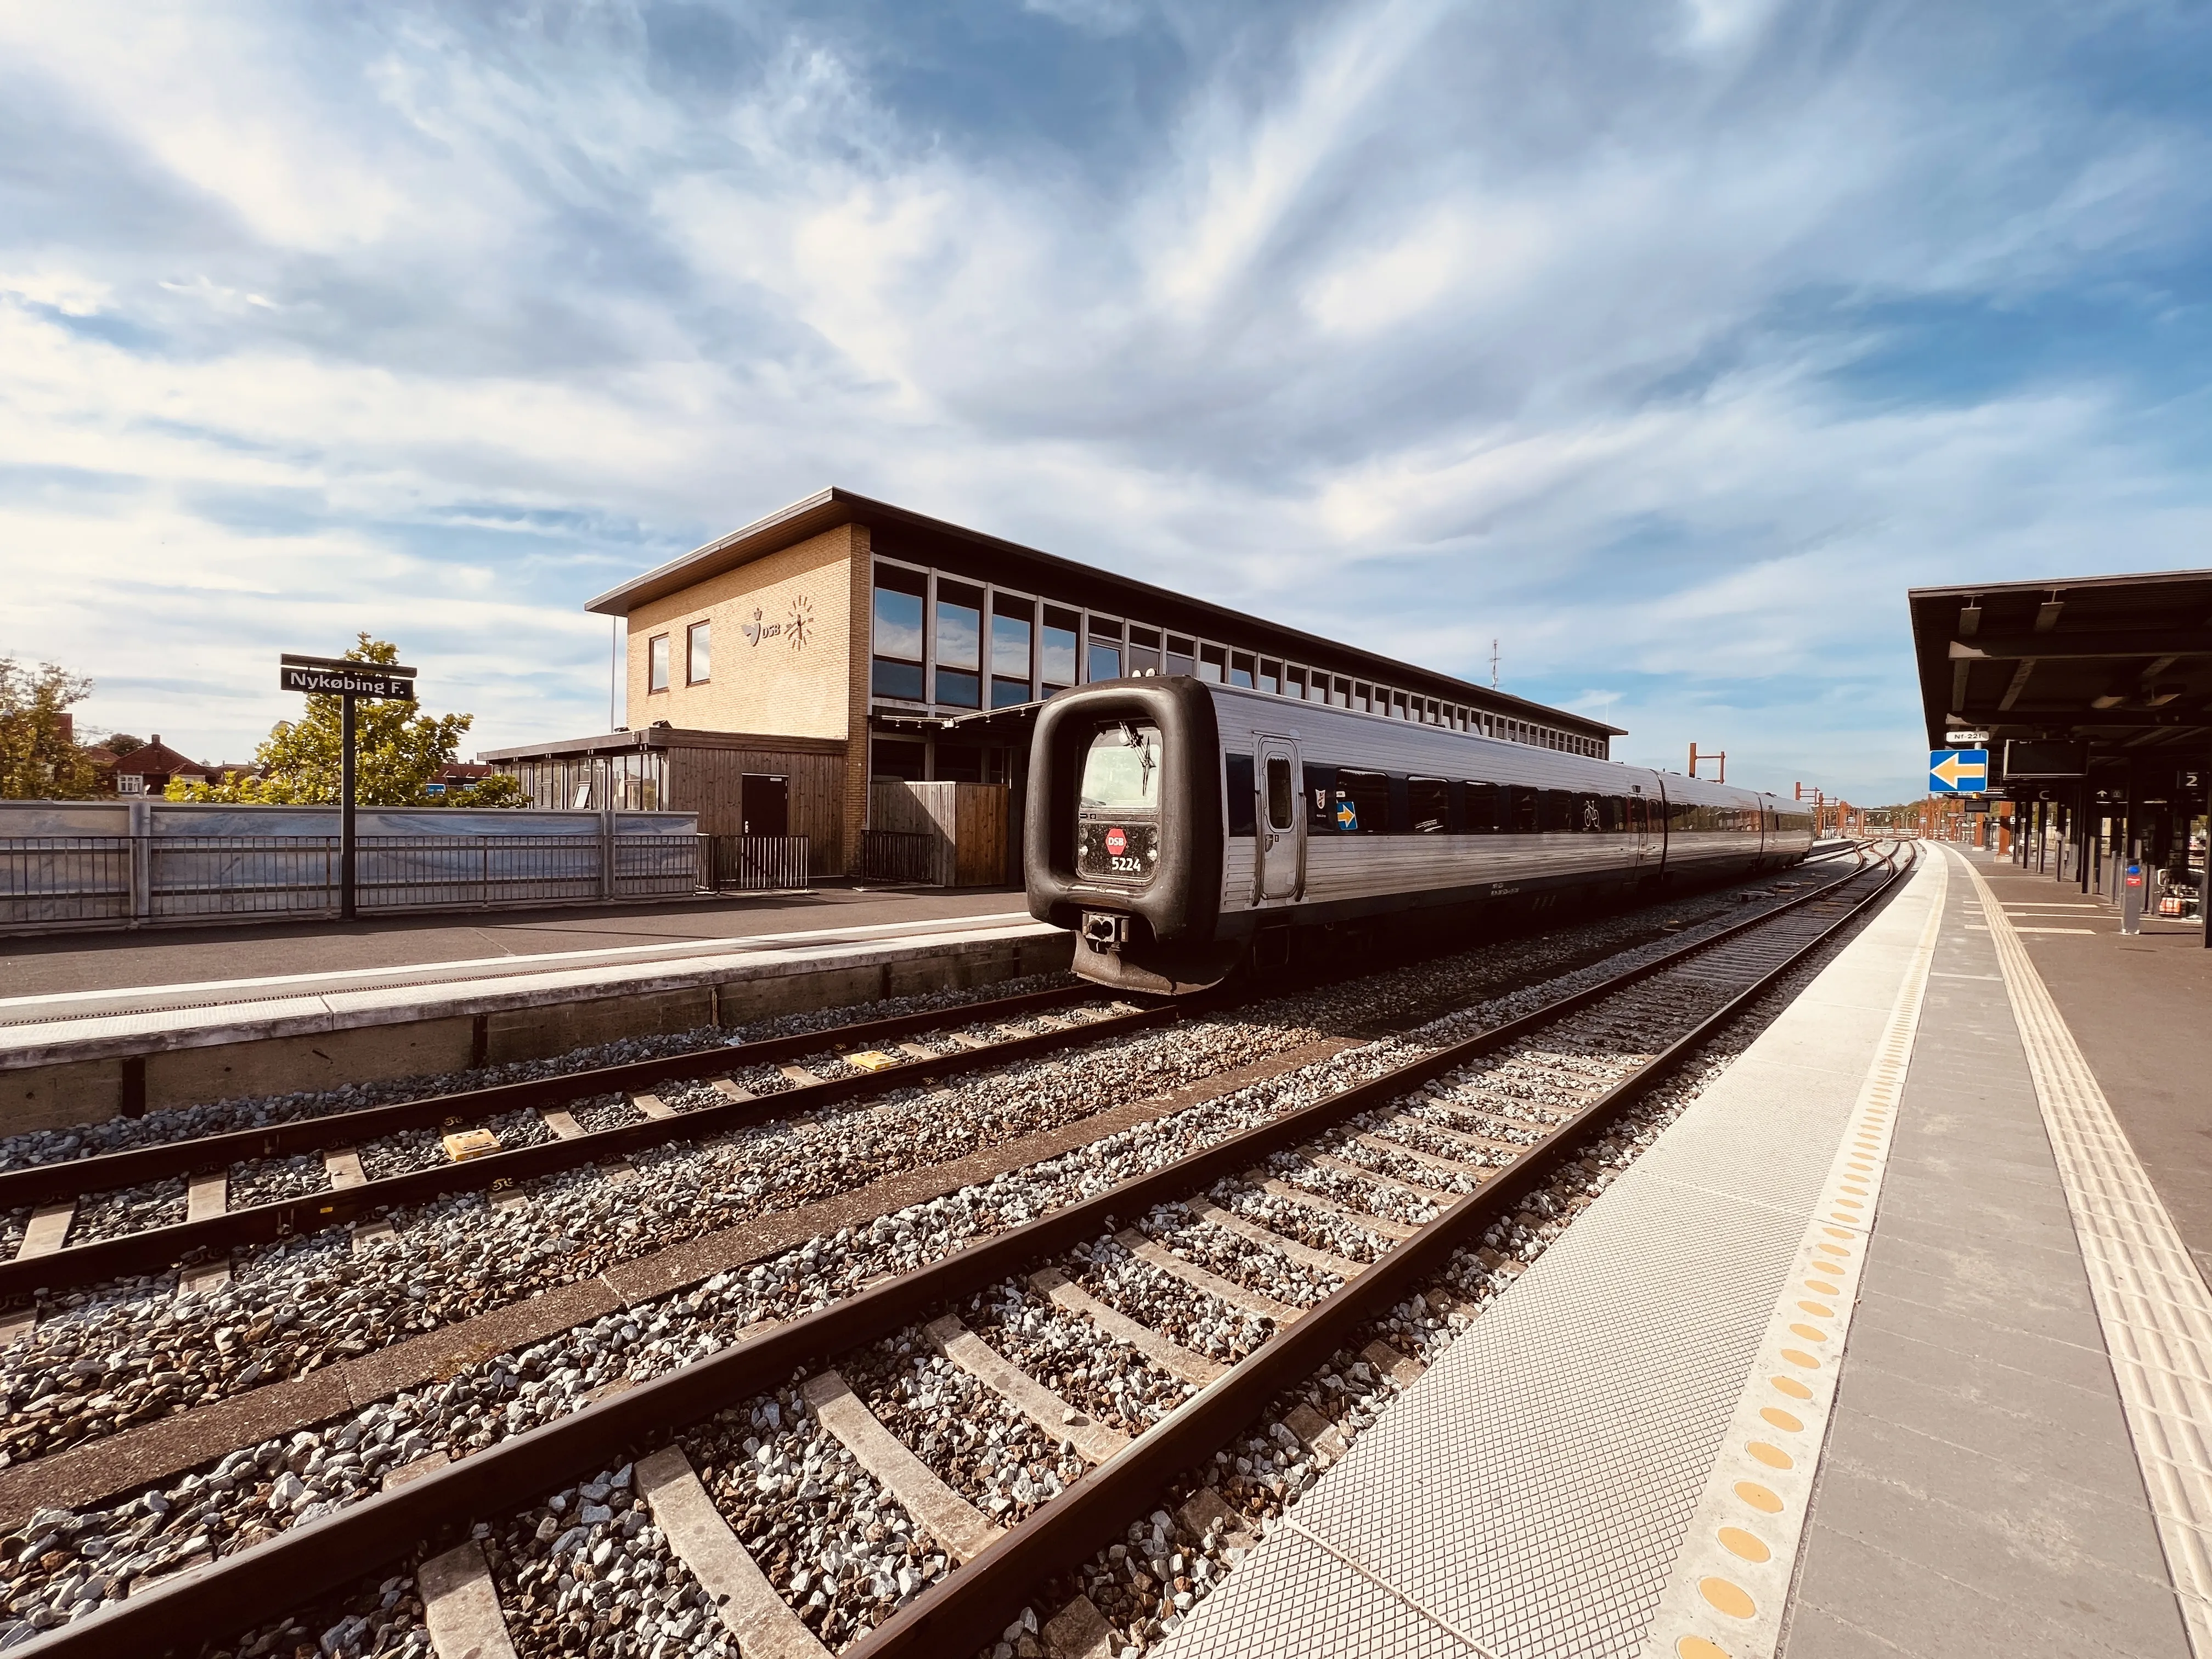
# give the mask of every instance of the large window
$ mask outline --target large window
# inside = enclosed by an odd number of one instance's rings
[[[935,633],[935,701],[941,704],[971,708],[981,708],[982,590],[939,578],[934,616]]]
[[[1001,597],[995,600],[991,631],[992,708],[1013,707],[1031,700],[1031,645],[1033,629],[1030,604]]]
[[[1077,683],[1079,614],[1049,605],[1045,607],[1042,641],[1042,677],[1046,695],[1069,687]]]
[[[925,778],[927,750],[922,742],[906,739],[877,737],[871,743],[871,776],[919,782]]]
[[[1261,659],[1259,664],[1258,689],[1269,695],[1279,694],[1282,690],[1282,664],[1270,659]]]
[[[1449,828],[1449,788],[1445,781],[1415,777],[1408,781],[1408,804],[1411,829],[1414,834],[1443,833]]]
[[[711,678],[711,622],[700,622],[687,628],[687,684],[696,684],[708,682]]]
[[[1170,635],[1167,636],[1165,671],[1169,675],[1188,677],[1195,672],[1195,645],[1191,638]]]
[[[1128,629],[1127,672],[1132,676],[1158,673],[1161,668],[1160,635],[1158,629],[1133,626]]]
[[[1492,782],[1468,781],[1462,786],[1462,828],[1468,833],[1496,833],[1506,828],[1507,810],[1503,797],[1502,787]]]
[[[648,691],[655,693],[668,691],[670,684],[671,660],[671,640],[669,635],[660,635],[651,637],[648,641]]]
[[[1122,673],[1121,645],[1123,625],[1119,620],[1095,616],[1090,619],[1090,637],[1086,666],[1086,681],[1096,682],[1121,678]]]
[[[1246,689],[1254,689],[1254,659],[1249,654],[1239,653],[1231,654],[1228,684],[1233,686]]]
[[[1337,775],[1335,829],[1343,833],[1385,834],[1390,828],[1389,779],[1385,774],[1340,768]]]
[[[1217,684],[1224,683],[1225,677],[1225,653],[1222,647],[1201,644],[1199,653],[1198,677],[1203,680]]]
[[[872,693],[878,696],[915,702],[924,700],[924,609],[927,579],[921,574],[878,563],[875,569],[872,621]]]

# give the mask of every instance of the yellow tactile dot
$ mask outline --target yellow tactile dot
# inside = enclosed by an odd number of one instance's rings
[[[1820,1317],[1832,1318],[1834,1315],[1832,1309],[1824,1304],[1801,1299],[1796,1304],[1800,1310]]]
[[[1846,1183],[1839,1186],[1838,1191],[1864,1198],[1868,1194],[1868,1188]]]
[[[1850,1238],[1851,1235],[1848,1232],[1833,1227],[1826,1227],[1822,1230],[1832,1238],[1839,1239]],[[1838,1251],[1832,1253],[1839,1255],[1847,1255],[1848,1252]]]
[[[1677,1641],[1675,1650],[1679,1659],[1732,1659],[1726,1650],[1705,1638],[1686,1634]]]
[[[1790,1432],[1802,1431],[1804,1425],[1802,1420],[1793,1414],[1777,1407],[1763,1407],[1760,1413],[1763,1419],[1771,1425]]]
[[[1790,1363],[1806,1368],[1817,1369],[1821,1362],[1814,1356],[1796,1349],[1783,1349],[1780,1356]]]
[[[1771,1551],[1763,1541],[1744,1529],[1730,1527],[1720,1528],[1717,1536],[1723,1547],[1741,1559],[1755,1563],[1763,1563],[1771,1559]]]
[[[1795,1461],[1789,1454],[1766,1442],[1756,1441],[1748,1443],[1747,1449],[1751,1455],[1765,1465],[1780,1470],[1786,1470],[1794,1468]]]
[[[1811,1389],[1804,1383],[1794,1378],[1778,1376],[1770,1378],[1770,1383],[1778,1390],[1790,1397],[1802,1401],[1809,1401],[1812,1396]]]
[[[1832,1296],[1839,1296],[1840,1291],[1838,1286],[1814,1279],[1808,1279],[1805,1283],[1808,1288],[1818,1293]]]
[[[1748,1505],[1766,1514],[1778,1514],[1784,1507],[1783,1500],[1768,1488],[1756,1482],[1746,1480],[1737,1482],[1734,1488],[1735,1495]]]
[[[1716,1577],[1701,1579],[1698,1588],[1702,1597],[1718,1611],[1735,1618],[1747,1620],[1753,1616],[1755,1607],[1749,1595],[1730,1581]]]
[[[1793,1334],[1808,1341],[1823,1342],[1828,1340],[1828,1334],[1819,1328],[1802,1322],[1793,1324],[1789,1328]]]
[[[1846,1212],[1838,1212],[1832,1213],[1831,1219],[1841,1222],[1853,1222],[1858,1218]]]
[[[1841,1198],[1835,1200],[1838,1207],[1855,1210],[1863,1208],[1863,1204],[1857,1200],[1850,1198]]]

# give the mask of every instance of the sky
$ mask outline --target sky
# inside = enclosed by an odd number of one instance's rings
[[[630,575],[830,483],[1439,669],[1503,687],[1628,727],[1617,757],[1680,768],[1688,743],[1729,751],[1730,781],[1883,802],[1919,794],[1924,752],[1904,597],[1909,586],[2212,566],[2212,9],[2201,4],[1577,0],[1530,5],[1008,0],[289,6],[0,3],[0,655],[59,662],[97,683],[79,720],[236,761],[299,702],[276,690],[279,651],[335,653],[366,629],[422,670],[426,708],[474,712],[473,748],[605,730],[610,624],[581,604]]]

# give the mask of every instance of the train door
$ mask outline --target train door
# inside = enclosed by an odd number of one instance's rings
[[[1637,865],[1639,874],[1656,874],[1661,872],[1665,862],[1667,815],[1666,805],[1662,796],[1638,794],[1630,797],[1630,822],[1637,852]]]
[[[1288,901],[1296,897],[1301,890],[1305,814],[1301,811],[1296,744],[1286,739],[1262,737],[1258,741],[1258,860],[1256,896],[1261,902]]]

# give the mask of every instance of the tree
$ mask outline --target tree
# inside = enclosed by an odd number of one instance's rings
[[[473,808],[526,807],[532,805],[518,778],[510,774],[495,773],[457,788],[449,786],[444,799],[447,805]]]
[[[34,671],[12,659],[0,657],[0,799],[86,799],[100,793],[100,769],[70,736],[67,710],[89,695],[94,683],[49,662]]]
[[[127,732],[117,732],[102,739],[97,746],[118,758],[146,746],[146,740]]]
[[[166,792],[171,799],[283,805],[336,803],[341,793],[341,697],[309,694],[301,720],[278,722],[256,751],[254,777],[233,773],[214,784],[173,781]],[[474,723],[471,714],[433,715],[419,713],[411,702],[363,699],[356,709],[356,799],[362,805],[427,807],[443,804],[426,786],[458,757],[459,738]],[[363,633],[345,655],[346,660],[382,664],[398,662],[398,647]],[[488,799],[483,804],[523,804]]]

